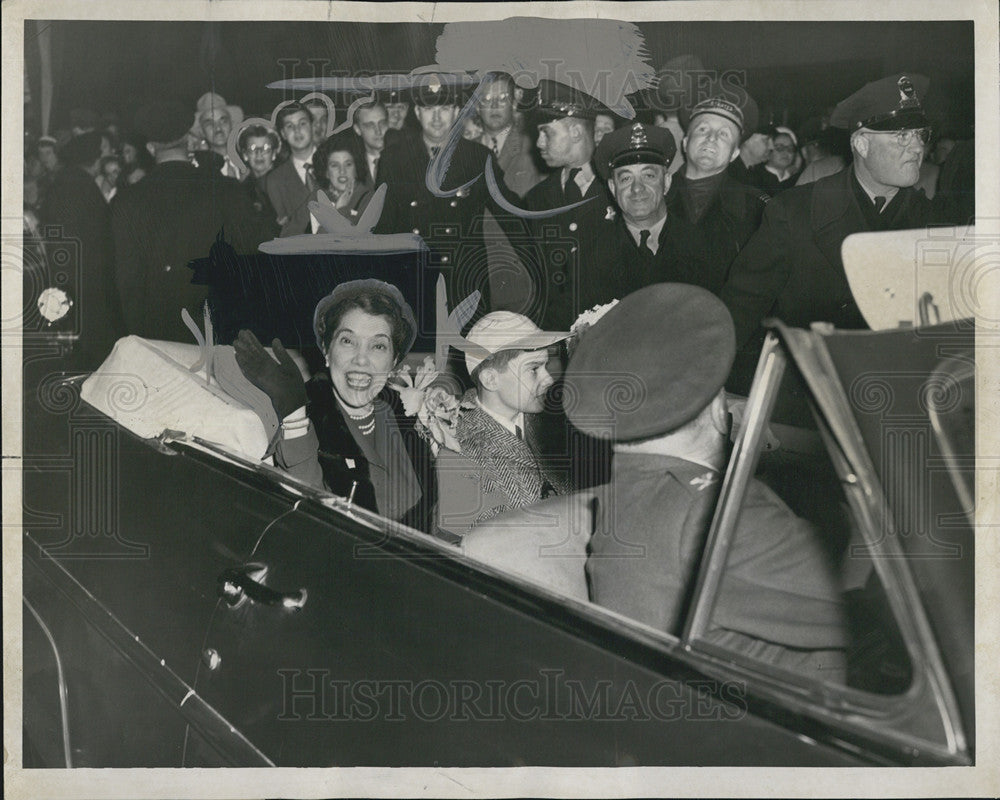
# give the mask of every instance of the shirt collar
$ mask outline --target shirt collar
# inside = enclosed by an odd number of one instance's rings
[[[853,177],[862,190],[868,197],[870,201],[874,204],[874,197],[879,196],[885,197],[887,206],[892,198],[898,193],[899,189],[898,187],[887,187],[891,190],[879,195],[878,195],[867,186],[858,174],[857,170],[854,170]]]
[[[477,396],[476,400],[478,407],[491,417],[512,434],[517,436],[516,428],[520,427],[523,436],[524,426],[524,417],[523,412],[519,412],[512,420],[503,418],[490,409],[484,406]]]
[[[484,132],[481,142],[486,146],[492,149],[494,137],[496,140],[496,145],[498,150],[501,150],[504,146],[507,138],[513,126],[509,124],[507,127],[495,134],[488,132]]]
[[[632,235],[637,245],[640,243],[641,235],[641,230],[649,230],[650,234],[649,242],[651,250],[655,253],[658,248],[659,237],[667,219],[667,214],[662,219],[651,227],[645,228],[640,228],[625,220],[628,229]]]
[[[575,179],[577,184],[581,190],[581,194],[585,194],[595,177],[593,170],[589,162],[581,167]],[[564,189],[571,167],[563,167],[561,175],[561,184]]]
[[[784,181],[791,177],[793,173],[791,168],[781,171],[774,168],[769,164],[765,164],[765,169],[769,172],[777,177],[780,181]]]

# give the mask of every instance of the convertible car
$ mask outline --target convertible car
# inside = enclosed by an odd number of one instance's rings
[[[25,354],[24,376],[23,551],[23,738],[25,767],[284,766],[967,765],[975,762],[973,468],[974,324],[958,320],[872,332],[792,329],[773,323],[743,415],[679,636],[669,635],[463,556],[459,547],[361,510],[347,499],[317,492],[264,464],[179,430],[141,439],[81,399],[82,375],[62,372],[52,353]],[[851,631],[846,682],[836,683],[787,672],[706,641],[748,483],[756,475],[813,525],[841,569]]]

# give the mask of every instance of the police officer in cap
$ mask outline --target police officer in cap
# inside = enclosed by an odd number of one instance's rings
[[[591,164],[594,153],[594,119],[597,113],[608,111],[597,100],[583,92],[559,82],[540,80],[532,110],[537,131],[537,147],[544,161],[553,171],[524,196],[524,206],[533,212],[577,206],[556,215],[531,221],[531,235],[539,249],[535,269],[536,307],[526,311],[545,329],[568,329],[580,313],[593,305],[585,294],[588,279],[607,267],[600,241],[605,226],[600,223],[613,212],[612,201],[605,182],[596,175]]]
[[[728,172],[729,165],[738,157],[741,142],[756,131],[757,105],[744,91],[743,96],[716,94],[696,104],[690,111],[682,110],[682,119],[686,124],[686,134],[682,142],[686,158],[684,167],[676,174],[667,199],[668,209],[673,224],[684,227],[685,258],[691,273],[700,277],[695,282],[715,293],[720,292],[733,261],[759,225],[767,196],[759,190],[738,182]]]
[[[600,290],[602,295],[594,303],[618,299],[646,285],[668,281],[699,285],[716,293],[722,288],[719,275],[703,269],[703,262],[695,248],[700,239],[697,229],[688,219],[669,215],[666,197],[671,185],[669,166],[676,152],[673,136],[668,129],[636,122],[606,135],[597,148],[594,161],[599,176],[606,182],[618,209],[614,219],[604,223],[609,228],[608,235],[601,240],[611,244],[614,249],[598,274],[588,277],[588,286]]]
[[[668,283],[646,287],[623,299],[581,337],[566,372],[565,410],[572,424],[590,435],[613,441],[614,457],[610,482],[590,491],[550,499],[472,530],[462,542],[464,553],[576,597],[589,600],[664,632],[680,633],[726,464],[728,423],[724,384],[735,350],[732,321],[722,301],[700,287]],[[839,579],[816,529],[798,517],[765,485],[753,478],[747,490],[706,640],[785,668],[831,681],[845,679],[847,632]],[[631,384],[633,402],[623,401]]]
[[[489,279],[482,229],[483,211],[491,201],[482,176],[490,151],[482,145],[460,137],[450,143],[452,131],[465,98],[466,76],[447,73],[430,73],[419,77],[409,96],[420,128],[413,130],[405,128],[388,137],[379,164],[379,181],[388,185],[383,213],[375,233],[413,233],[421,236],[431,251],[430,266],[447,277],[449,298],[462,299],[478,288],[488,299]],[[441,186],[442,190],[454,190],[473,180],[473,185],[447,197],[436,197],[427,186],[428,166],[432,159],[449,159],[447,171]],[[427,279],[427,302],[433,303],[434,279]],[[503,172],[495,166],[498,181],[503,186]],[[488,309],[488,301],[481,305]]]
[[[762,319],[773,315],[792,326],[805,327],[817,320],[850,329],[867,327],[850,291],[841,259],[841,245],[848,235],[859,232],[921,228],[936,219],[930,200],[912,187],[917,182],[930,128],[921,101],[930,82],[925,76],[904,72],[869,83],[837,106],[830,120],[833,125],[849,130],[854,160],[853,167],[781,194],[769,203],[761,226],[737,259],[721,296],[734,318],[739,355],[729,388],[746,393],[763,338]]]

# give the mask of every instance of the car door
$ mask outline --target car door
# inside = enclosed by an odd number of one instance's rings
[[[200,461],[158,442],[138,439],[79,399],[78,381],[41,364],[26,367],[23,483],[24,705],[25,737],[36,766],[180,766],[187,724],[228,731],[230,727],[192,693],[206,629],[217,599],[210,581],[228,563],[245,558],[262,530],[292,504],[280,494],[256,492],[218,472],[216,458]],[[254,761],[253,750],[234,740],[231,756],[243,762]]]
[[[711,676],[675,641],[587,604],[567,600],[546,589],[463,560],[450,546],[332,499],[309,497],[267,529],[245,564],[234,563],[217,577],[221,597],[204,644],[214,657],[200,668],[195,690],[278,766],[384,765],[388,766],[635,765],[692,764],[859,764],[857,756],[822,746],[748,709],[743,678]],[[217,764],[212,751],[193,734],[188,740],[188,765]]]

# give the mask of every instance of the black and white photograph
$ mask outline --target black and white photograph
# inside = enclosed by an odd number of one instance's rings
[[[4,775],[15,798],[683,796],[996,796],[1000,791],[997,715],[1000,270],[998,8],[989,2],[700,2],[508,4],[206,1],[141,4],[12,0],[3,4],[3,469]]]

